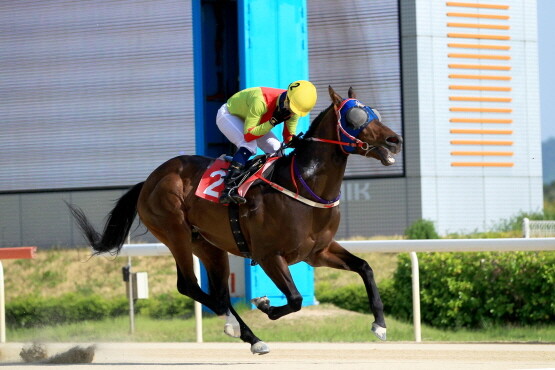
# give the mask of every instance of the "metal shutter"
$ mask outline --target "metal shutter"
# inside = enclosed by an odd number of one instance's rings
[[[158,165],[182,151],[191,154],[195,152],[194,125],[192,31],[191,2],[186,0],[124,1],[59,1],[3,2],[0,6],[0,54],[2,58],[0,65],[0,191],[94,187],[126,186],[142,180]]]
[[[346,0],[342,1],[328,0],[308,0],[309,71],[310,79],[318,88],[318,102],[313,112],[320,112],[330,105],[330,100],[327,88],[330,84],[337,92],[346,99],[349,86],[354,88],[360,101],[378,110],[382,117],[382,121],[396,132],[402,135],[401,69],[400,50],[399,17],[398,1],[393,0]],[[345,177],[365,177],[403,175],[403,158],[401,153],[395,157],[397,161],[395,165],[386,167],[374,159],[367,159],[357,155],[350,156]]]

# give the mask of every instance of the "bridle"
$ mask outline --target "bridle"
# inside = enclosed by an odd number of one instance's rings
[[[369,144],[361,140],[356,137],[361,131],[365,129],[372,120],[379,119],[379,115],[376,111],[369,107],[365,106],[356,99],[345,99],[335,110],[337,118],[337,123],[336,127],[338,140],[334,140],[311,137],[301,139],[303,140],[328,143],[340,145],[342,151],[347,155],[353,152],[356,148],[360,148],[364,151],[366,156],[377,147]],[[304,203],[316,207],[333,207],[338,205],[341,193],[334,199],[330,200],[324,199],[315,194],[302,177],[300,172],[295,162],[295,157],[293,154],[290,169],[291,179],[296,189],[296,193],[288,194],[298,200],[302,198]],[[367,113],[366,120],[356,127],[353,127],[347,123],[346,116],[348,111],[356,107],[362,109]],[[298,179],[305,190],[318,201],[314,202],[300,196],[298,187],[295,179]]]
[[[334,140],[311,137],[302,139],[309,141],[323,142],[340,145],[342,152],[348,155],[353,152],[357,147],[362,149],[365,153],[366,158],[371,151],[377,148],[377,146],[371,145],[361,140],[356,137],[360,132],[366,128],[371,121],[375,119],[379,119],[377,112],[373,109],[364,105],[356,99],[345,99],[335,110],[337,118],[337,124],[336,128],[337,132],[338,140]],[[347,112],[354,107],[362,108],[367,114],[367,120],[359,126],[355,128],[350,127],[346,121]]]

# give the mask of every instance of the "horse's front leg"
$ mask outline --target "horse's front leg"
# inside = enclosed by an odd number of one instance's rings
[[[384,317],[383,306],[375,280],[373,271],[366,261],[353,255],[335,241],[332,241],[329,246],[310,258],[307,262],[314,267],[319,267],[324,266],[338,269],[354,271],[362,277],[368,296],[370,308],[374,316],[375,321],[372,325],[372,331],[380,340],[386,340],[386,326]]]
[[[278,255],[265,258],[260,263],[260,265],[268,276],[286,297],[288,304],[281,306],[271,306],[267,297],[253,298],[252,303],[263,312],[266,313],[271,320],[276,320],[283,316],[300,310],[302,305],[302,297],[295,285],[286,261],[282,256]]]

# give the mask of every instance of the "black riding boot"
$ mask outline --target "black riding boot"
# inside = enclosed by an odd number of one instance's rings
[[[225,176],[224,180],[225,187],[220,196],[219,202],[223,204],[228,204],[232,202],[240,204],[245,203],[246,199],[240,196],[237,192],[237,188],[235,182],[239,178],[242,171],[244,165],[238,162],[234,161],[230,164],[226,178]]]

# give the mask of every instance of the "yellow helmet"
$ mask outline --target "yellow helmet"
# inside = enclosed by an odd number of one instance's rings
[[[305,116],[312,110],[316,103],[317,97],[317,92],[315,86],[311,82],[303,80],[298,80],[290,84],[287,89],[287,96],[289,99],[289,106],[292,111],[296,114],[300,116]]]

